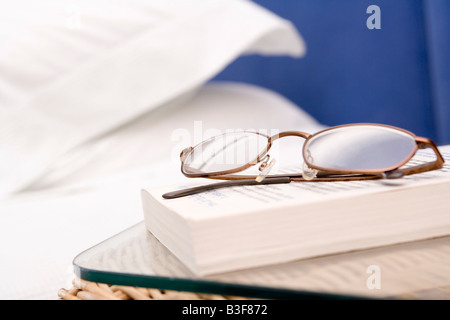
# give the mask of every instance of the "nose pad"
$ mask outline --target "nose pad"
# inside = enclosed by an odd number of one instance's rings
[[[267,167],[267,163],[266,162],[262,162],[264,163],[261,163],[258,169],[260,171],[261,171],[265,168]]]
[[[270,172],[270,171],[275,164],[275,159],[272,159],[269,163],[270,155],[266,155],[259,167],[259,171],[262,172],[256,177],[255,181],[259,182],[263,181]]]
[[[259,160],[261,163],[261,165],[266,164],[269,162],[271,156],[269,155],[271,154],[266,154],[263,158]]]
[[[307,163],[303,163],[302,177],[306,180],[313,180],[317,175],[317,170],[309,168],[306,164]]]
[[[262,161],[258,169],[259,171],[263,171],[267,166],[270,159],[270,155],[268,154],[264,156],[261,160]]]
[[[304,160],[303,165],[302,172],[302,176],[306,181],[313,180],[317,175],[318,171],[309,167]],[[311,165],[314,161],[314,160],[309,150],[306,150],[306,157],[310,164],[311,162]]]

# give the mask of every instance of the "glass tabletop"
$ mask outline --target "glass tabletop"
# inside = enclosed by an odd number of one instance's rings
[[[141,287],[235,296],[274,299],[307,298],[346,299],[375,298],[450,299],[450,237],[435,238],[429,240],[326,256],[261,267],[199,277],[193,274],[164,246],[145,228],[145,223],[141,222],[83,252],[76,256],[73,262],[76,275],[81,279],[94,282]]]

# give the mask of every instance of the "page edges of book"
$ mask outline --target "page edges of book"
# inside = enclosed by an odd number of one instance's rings
[[[145,227],[150,232],[170,251],[179,259],[180,259],[187,268],[197,275],[200,272],[197,265],[197,261],[192,243],[191,235],[192,229],[189,221],[179,219],[179,216],[175,213],[167,210],[146,190],[142,188],[141,193]],[[161,219],[161,215],[156,212],[164,211],[163,216],[166,216]],[[175,228],[177,228],[177,232],[173,232]]]

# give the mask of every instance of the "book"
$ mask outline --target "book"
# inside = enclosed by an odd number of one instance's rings
[[[329,182],[293,182],[285,184],[242,186],[213,190],[176,199],[165,199],[161,196],[168,191],[217,182],[204,179],[190,179],[189,183],[141,189],[145,227],[195,275],[202,276],[311,258],[446,236],[450,234],[450,149],[449,145],[439,148],[446,161],[442,169],[408,176],[394,180],[373,180]],[[432,152],[428,150],[420,150],[407,165],[415,165],[430,159]]]

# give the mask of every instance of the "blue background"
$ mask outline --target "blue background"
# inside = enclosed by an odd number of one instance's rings
[[[333,125],[357,122],[372,122],[390,124],[410,130],[420,136],[429,137],[439,144],[450,144],[450,35],[450,0],[347,0],[343,1],[327,0],[274,0],[268,1],[256,0],[255,2],[293,23],[304,38],[308,51],[303,58],[247,56],[241,57],[219,74],[215,79],[248,82],[274,90],[291,100],[324,124]],[[378,5],[381,10],[381,29],[367,29],[366,22],[370,15],[366,11],[370,5]]]

